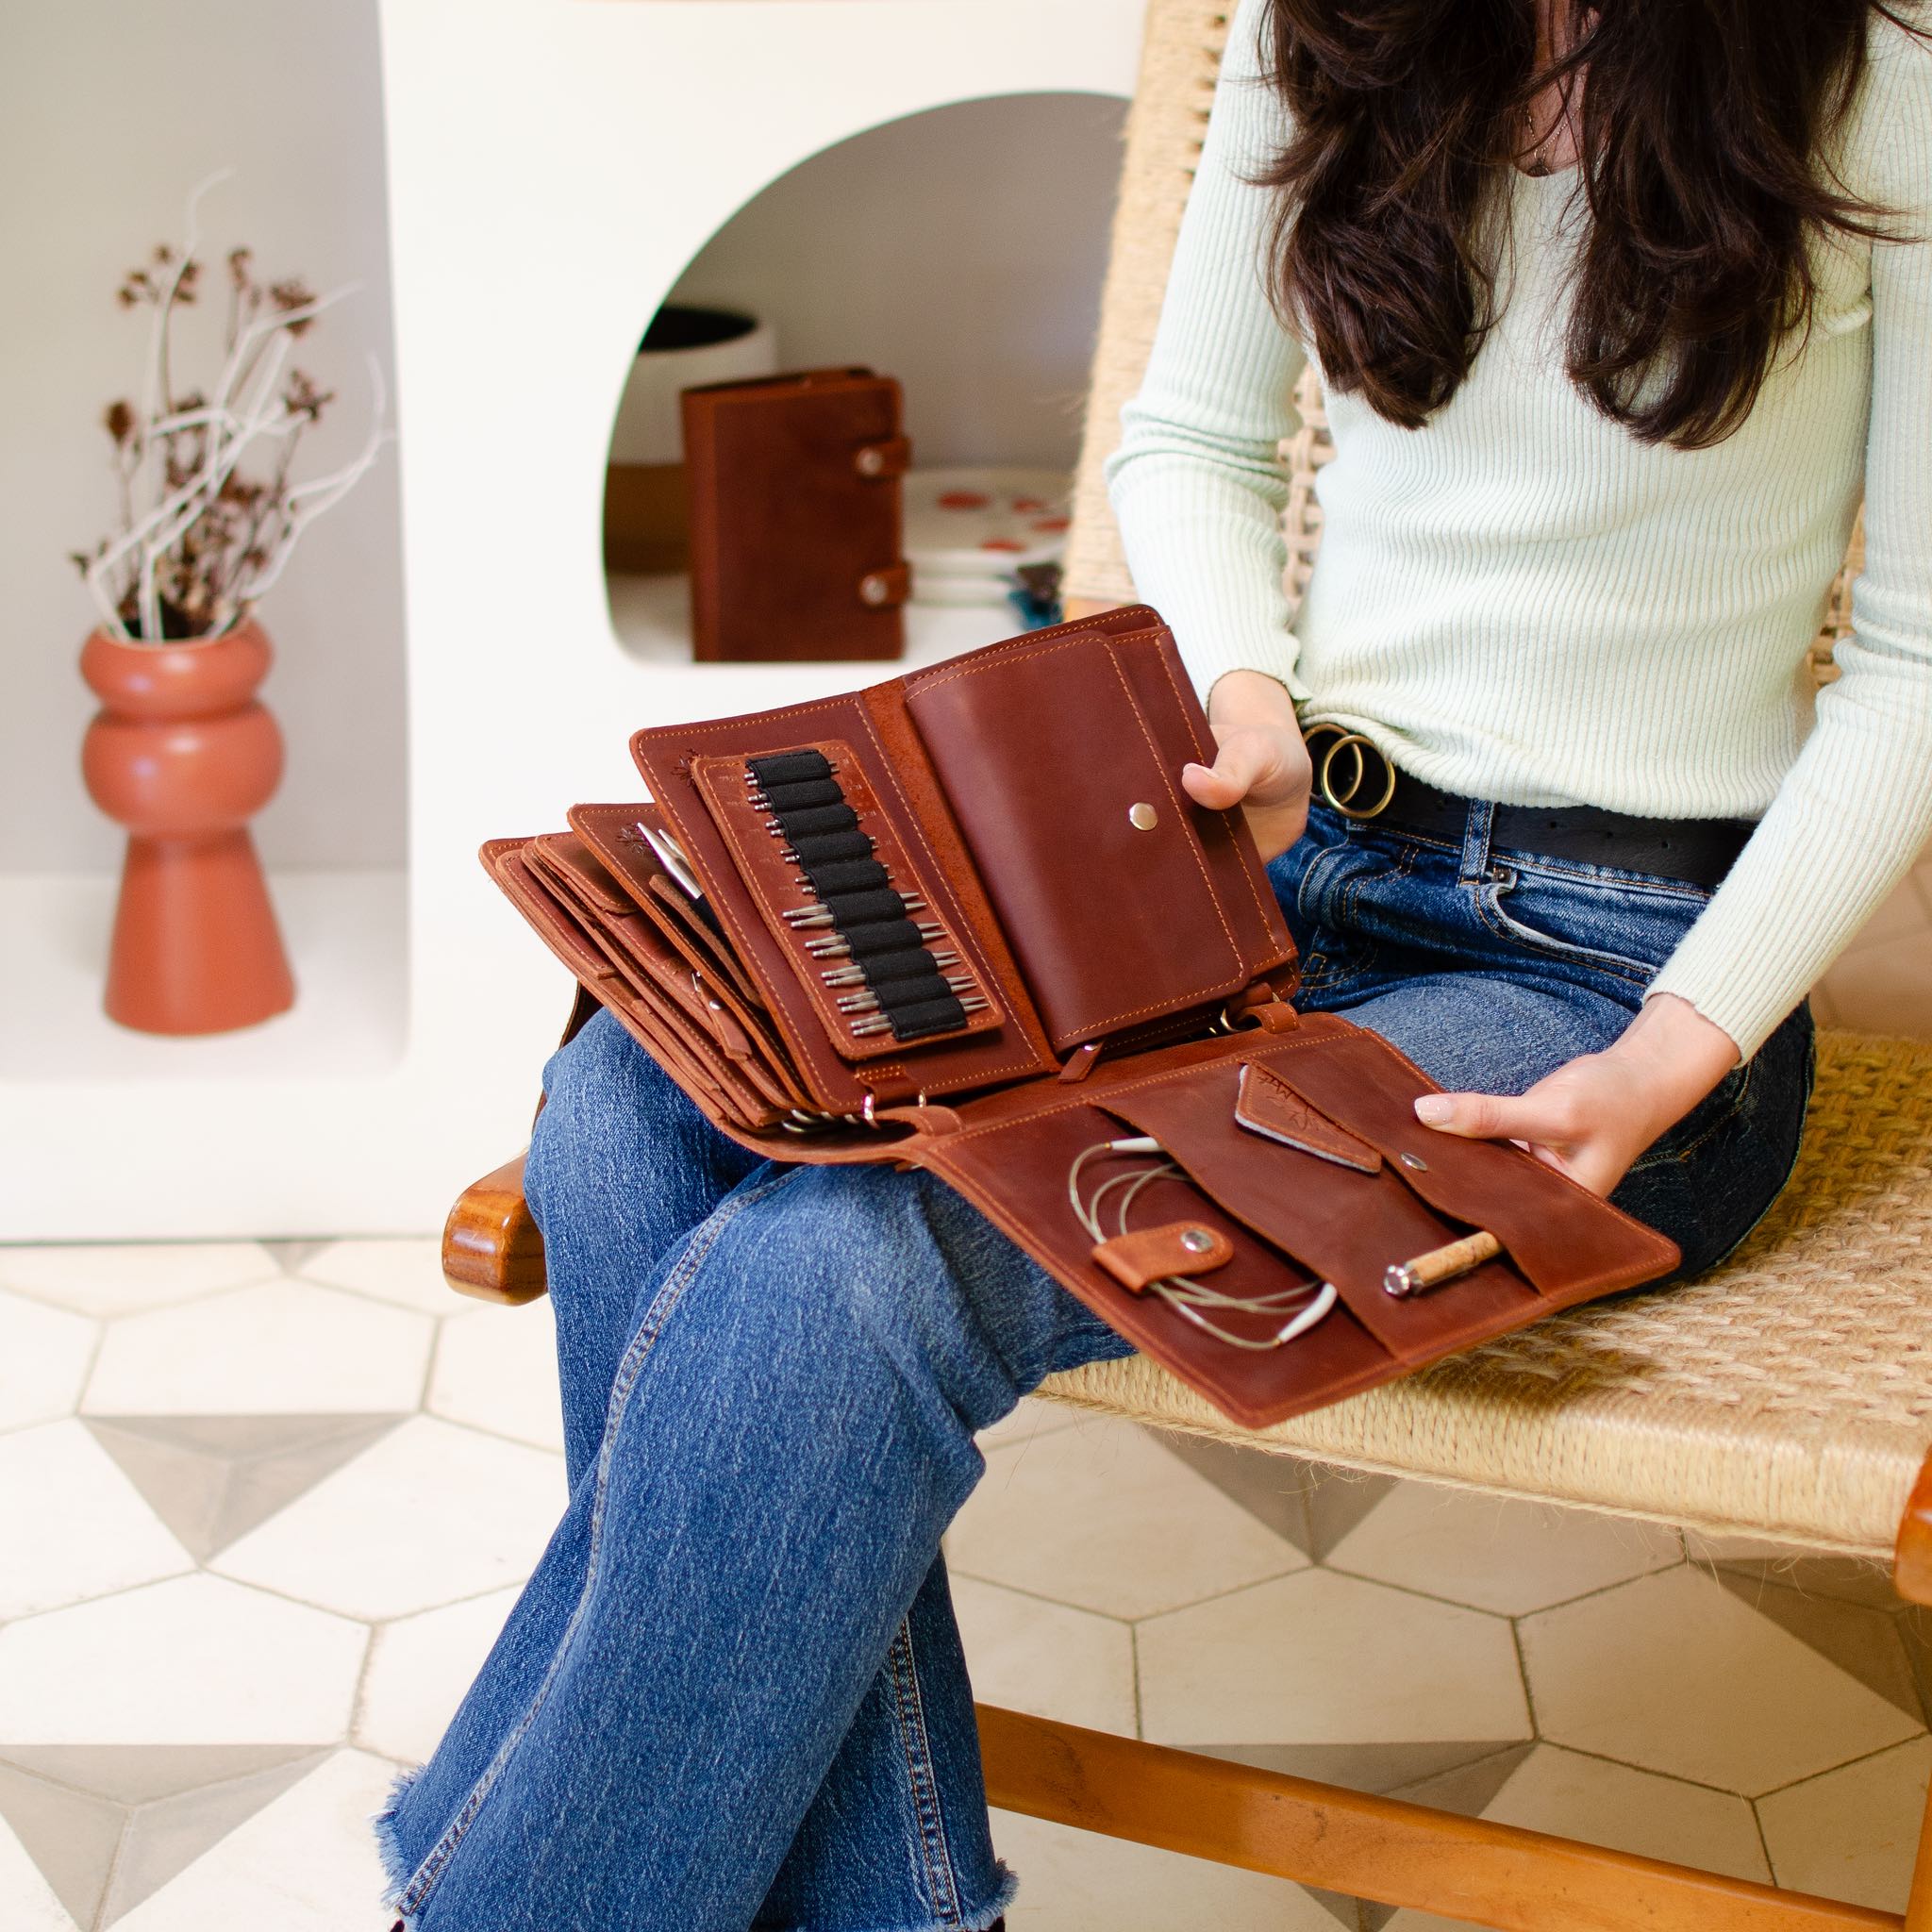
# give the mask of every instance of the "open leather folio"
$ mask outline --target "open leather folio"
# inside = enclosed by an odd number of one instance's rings
[[[601,1002],[724,1132],[780,1161],[891,1161],[942,1177],[1124,1337],[1249,1426],[1324,1405],[1583,1301],[1668,1274],[1674,1245],[1513,1146],[1433,1134],[1413,1118],[1429,1078],[1379,1037],[1335,1016],[1296,1014],[1294,948],[1241,813],[1205,810],[1180,790],[1180,767],[1213,756],[1205,718],[1158,613],[1138,606],[1023,636],[847,695],[735,718],[639,731],[630,741],[651,801],[575,807],[568,831],[488,844],[485,864],[583,989],[573,1027]]]

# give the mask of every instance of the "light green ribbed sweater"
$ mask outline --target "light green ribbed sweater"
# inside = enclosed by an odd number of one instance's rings
[[[1319,475],[1324,531],[1312,584],[1291,630],[1279,520],[1288,489],[1276,446],[1294,427],[1291,392],[1305,353],[1271,312],[1257,261],[1267,194],[1242,181],[1283,134],[1279,100],[1257,79],[1261,0],[1241,0],[1151,357],[1108,477],[1139,594],[1162,611],[1203,693],[1226,670],[1253,667],[1287,682],[1307,722],[1333,720],[1368,734],[1401,769],[1444,790],[1521,804],[1583,803],[1649,816],[1762,818],[1744,854],[1653,987],[1682,995],[1752,1054],[1904,874],[1932,828],[1932,244],[1821,242],[1821,301],[1813,334],[1782,359],[1742,429],[1707,452],[1647,447],[1594,410],[1565,376],[1561,341],[1567,275],[1587,213],[1574,175],[1510,176],[1506,312],[1460,391],[1418,433],[1392,426],[1350,395],[1326,398],[1337,457]],[[1932,48],[1879,21],[1869,78],[1845,134],[1841,174],[1853,190],[1905,213],[1909,234],[1932,235]],[[1869,551],[1839,678],[1811,705],[1804,664],[1864,491]]]

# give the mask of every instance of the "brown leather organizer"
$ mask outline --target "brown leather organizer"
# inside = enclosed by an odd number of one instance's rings
[[[1213,755],[1204,717],[1158,615],[1138,606],[1024,636],[844,696],[746,716],[641,730],[630,741],[651,800],[574,808],[567,832],[489,844],[484,862],[583,989],[573,1025],[603,1003],[723,1131],[783,1161],[892,1161],[943,1177],[1120,1333],[1245,1425],[1261,1426],[1333,1401],[1577,1303],[1668,1274],[1675,1247],[1515,1147],[1430,1134],[1411,1111],[1430,1080],[1381,1038],[1333,1016],[1296,1013],[1293,946],[1240,813],[1208,812],[1179,790],[1181,765]]]
[[[691,591],[694,655],[699,660],[872,659],[899,658],[903,649],[903,606],[910,592],[909,568],[902,556],[900,478],[910,462],[910,445],[901,430],[901,391],[896,381],[862,367],[837,367],[688,389],[679,400],[689,499]]]

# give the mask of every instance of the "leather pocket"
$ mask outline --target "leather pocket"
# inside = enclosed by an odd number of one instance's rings
[[[1561,1306],[1655,1279],[1674,1270],[1679,1257],[1674,1243],[1507,1142],[1471,1141],[1425,1128],[1414,1119],[1413,1101],[1435,1086],[1391,1044],[1360,1027],[1287,1040],[1267,1055],[1267,1069],[1315,1109],[1340,1122],[1385,1156],[1384,1171],[1441,1216],[1454,1216],[1463,1228],[1481,1227],[1501,1241],[1516,1269],[1547,1299]],[[1448,1287],[1423,1300],[1456,1292]]]
[[[1123,639],[1086,632],[977,655],[970,662],[908,680],[908,705],[1053,1044],[1058,1050],[1234,993],[1291,951],[1258,869],[1224,815],[1203,810],[1178,789],[1179,766],[1202,752],[1185,699],[1171,680],[1150,681],[1161,632]],[[1074,741],[1107,745],[1106,758],[1069,757]]]
[[[1537,1309],[1536,1292],[1506,1263],[1491,1261],[1436,1293],[1397,1299],[1383,1285],[1390,1266],[1453,1241],[1470,1231],[1468,1224],[1438,1213],[1399,1180],[1387,1160],[1371,1174],[1251,1133],[1234,1120],[1241,1063],[1229,1057],[1169,1078],[1095,1096],[1108,1112],[1158,1141],[1201,1191],[1224,1210],[1292,1259],[1334,1285],[1352,1314],[1398,1362],[1421,1362],[1455,1348],[1491,1325],[1511,1326]]]

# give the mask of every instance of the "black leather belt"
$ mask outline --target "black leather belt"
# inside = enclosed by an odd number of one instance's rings
[[[1756,827],[1751,821],[1647,818],[1585,806],[1551,808],[1495,805],[1490,843],[1496,851],[1563,859],[1675,879],[1712,891],[1722,882]],[[1410,832],[1454,845],[1463,841],[1474,800],[1439,790],[1397,770],[1369,740],[1335,725],[1317,724],[1307,733],[1314,767],[1314,797],[1347,818],[1389,832]]]

